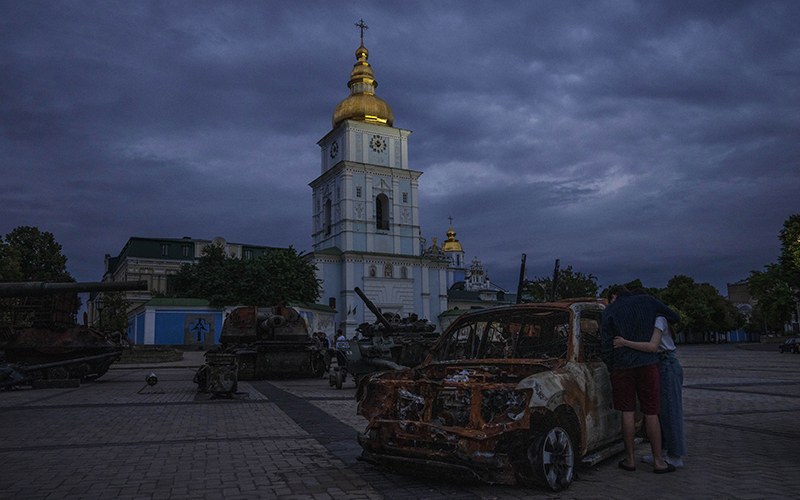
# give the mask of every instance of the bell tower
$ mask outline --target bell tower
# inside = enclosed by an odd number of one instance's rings
[[[337,327],[351,334],[360,323],[376,321],[353,291],[357,285],[384,313],[390,312],[405,316],[412,313],[435,322],[447,306],[447,262],[421,255],[419,216],[418,180],[422,173],[408,168],[408,139],[410,131],[394,127],[394,118],[391,106],[375,94],[378,84],[362,39],[366,26],[362,21],[356,24],[361,30],[361,42],[355,53],[356,60],[347,83],[349,94],[335,108],[332,119],[332,129],[317,143],[321,152],[321,174],[309,184],[312,189],[312,230],[313,252],[310,256],[317,267],[317,276],[322,282],[322,302],[337,309]]]

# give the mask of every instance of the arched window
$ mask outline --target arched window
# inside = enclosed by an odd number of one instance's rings
[[[376,198],[376,226],[378,230],[389,230],[389,210],[390,210],[388,197],[384,194],[379,194]]]
[[[329,198],[325,203],[325,234],[330,236],[331,232],[331,201]]]

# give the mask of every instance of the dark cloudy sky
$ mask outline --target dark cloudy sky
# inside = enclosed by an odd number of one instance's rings
[[[0,8],[0,235],[22,224],[52,232],[63,247],[71,274],[83,282],[102,278],[104,253],[118,254],[129,237],[194,237],[311,250],[311,181],[321,173],[318,140],[330,131],[333,108],[348,95],[347,83],[360,39],[354,23],[363,18],[370,28],[364,38],[378,82],[377,94],[393,107],[396,127],[410,129],[409,162],[420,172],[421,235],[444,240],[450,217],[469,258],[479,257],[497,283],[515,290],[521,253],[528,253],[528,275],[550,275],[555,259],[596,276],[601,286],[640,278],[648,286],[663,287],[672,276],[682,273],[720,288],[777,259],[782,222],[800,208],[800,1],[429,2],[187,2],[42,2],[6,0]]]

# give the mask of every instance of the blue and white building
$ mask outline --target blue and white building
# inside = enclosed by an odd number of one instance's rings
[[[312,183],[312,227],[313,251],[308,258],[317,266],[322,285],[321,300],[338,310],[337,325],[350,335],[360,323],[375,321],[374,317],[353,290],[357,286],[383,311],[405,316],[412,312],[435,323],[439,314],[447,309],[447,271],[449,263],[446,259],[423,255],[419,221],[418,181],[422,172],[409,169],[408,142],[410,131],[394,127],[391,107],[375,95],[376,82],[362,39],[348,85],[351,94],[338,104],[333,114],[332,129],[318,143],[321,150],[321,174]]]

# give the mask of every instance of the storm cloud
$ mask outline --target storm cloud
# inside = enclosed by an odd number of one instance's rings
[[[311,181],[321,173],[318,140],[330,130],[333,108],[348,94],[347,83],[359,42],[358,19],[370,25],[364,39],[379,86],[376,93],[393,107],[396,127],[410,129],[409,162],[419,172],[422,236],[444,239],[450,217],[468,257],[482,260],[494,282],[514,290],[521,253],[528,253],[528,275],[549,275],[555,259],[598,277],[603,286],[639,278],[648,286],[663,286],[678,273],[721,289],[777,258],[782,221],[800,210],[800,69],[800,3],[789,0],[748,2],[470,2],[1,2],[0,20],[0,234],[24,224],[55,233],[76,279],[90,282],[102,278],[104,254],[117,254],[130,236],[177,238],[184,236],[311,250]]]

